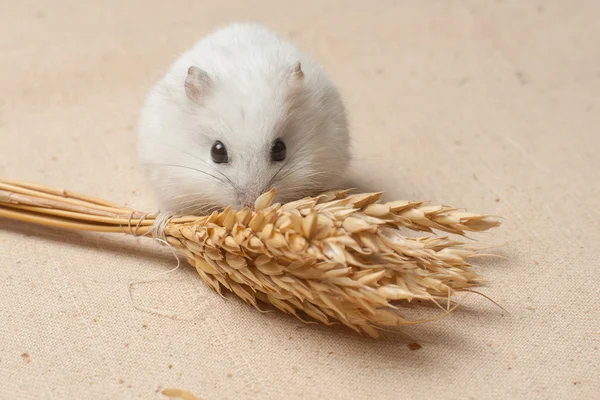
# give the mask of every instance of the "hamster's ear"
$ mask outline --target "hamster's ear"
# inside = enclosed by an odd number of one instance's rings
[[[193,65],[188,68],[187,75],[185,82],[185,90],[187,97],[195,103],[202,104],[204,96],[208,93],[211,85],[211,80],[207,73],[203,70]]]
[[[294,86],[298,85],[303,81],[304,75],[301,64],[301,62],[297,62],[289,71],[288,79],[290,84],[290,85]]]

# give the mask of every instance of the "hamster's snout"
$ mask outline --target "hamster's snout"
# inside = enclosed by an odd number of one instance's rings
[[[244,190],[238,189],[236,192],[236,196],[239,209],[246,207],[253,209],[256,199],[263,193],[256,190],[252,190],[248,189]]]

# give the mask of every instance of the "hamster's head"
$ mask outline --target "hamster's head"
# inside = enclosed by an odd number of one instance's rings
[[[201,214],[231,206],[235,209],[252,208],[257,197],[272,188],[276,190],[275,202],[287,202],[340,186],[349,162],[349,140],[345,111],[337,91],[329,81],[317,72],[312,76],[306,76],[301,63],[297,62],[267,75],[249,71],[237,75],[211,74],[194,65],[188,66],[185,78],[175,83],[180,91],[180,103],[177,111],[168,124],[159,121],[154,127],[165,125],[170,127],[159,135],[160,143],[149,141],[146,145],[146,155],[151,183],[155,188],[162,211],[174,214]],[[156,107],[149,112],[162,113]]]

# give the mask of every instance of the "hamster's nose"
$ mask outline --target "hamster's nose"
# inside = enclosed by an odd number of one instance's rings
[[[255,199],[256,201],[257,196],[254,196],[252,193],[239,191],[237,194],[237,198],[239,207],[242,208],[247,207],[251,209],[254,207]]]
[[[247,207],[251,209],[254,207],[254,202],[250,201],[240,201],[240,204],[241,208]]]

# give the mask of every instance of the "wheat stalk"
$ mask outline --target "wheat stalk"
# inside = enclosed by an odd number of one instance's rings
[[[463,235],[467,232],[483,232],[499,225],[497,220],[489,216],[467,213],[451,207],[430,205],[419,201],[405,201],[381,202],[381,193],[352,194],[348,191],[330,192],[284,204],[272,204],[276,192],[272,190],[258,198],[253,209],[234,210],[230,208],[204,216],[188,216],[173,218],[159,227],[157,214],[147,214],[98,199],[72,192],[36,184],[0,179],[0,217],[63,228],[104,232],[123,232],[134,235],[147,235],[160,228],[159,234],[172,246],[180,250],[206,283],[221,294],[227,289],[258,309],[260,300],[302,320],[304,315],[328,325],[339,322],[361,333],[376,337],[380,328],[426,322],[407,320],[397,313],[399,301],[419,299],[437,301],[480,284],[483,280],[467,260],[480,254],[477,248],[445,236],[405,237],[401,232],[401,228],[432,233],[432,229]]]

